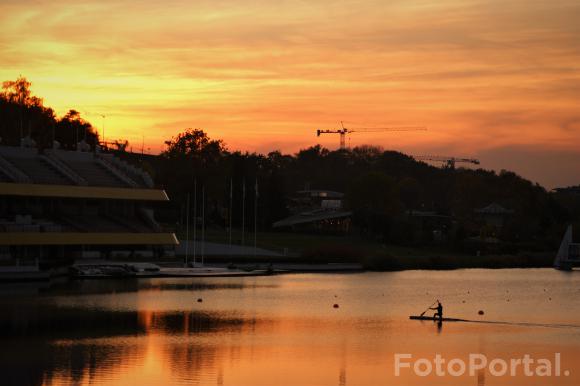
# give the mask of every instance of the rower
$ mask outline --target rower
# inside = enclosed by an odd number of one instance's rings
[[[443,307],[440,301],[438,299],[437,301],[437,306],[435,307],[430,307],[431,310],[436,310],[437,312],[433,315],[434,319],[439,317],[439,321],[442,321],[443,317]]]

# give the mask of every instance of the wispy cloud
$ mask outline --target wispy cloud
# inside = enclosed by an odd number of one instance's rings
[[[557,153],[574,148],[580,138],[577,104],[580,96],[580,25],[577,21],[580,3],[566,0],[542,1],[456,0],[432,1],[319,1],[214,0],[161,2],[153,0],[135,1],[10,0],[0,3],[0,47],[0,78],[12,79],[21,74],[33,81],[33,90],[61,113],[70,108],[107,114],[108,133],[139,142],[144,132],[152,148],[160,148],[162,140],[189,126],[201,127],[224,138],[232,148],[264,149],[271,144],[288,152],[319,141],[333,147],[336,141],[333,137],[314,138],[313,129],[335,125],[341,120],[363,121],[389,125],[424,125],[430,128],[428,134],[382,135],[351,137],[352,145],[367,141],[410,151],[443,150],[474,154],[512,146],[541,147]],[[549,174],[538,166],[535,174]],[[503,162],[510,168],[508,156]]]

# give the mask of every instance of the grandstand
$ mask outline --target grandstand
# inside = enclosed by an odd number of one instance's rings
[[[40,260],[46,267],[85,257],[111,258],[118,254],[123,256],[132,255],[159,257],[170,254],[178,241],[173,233],[164,229],[155,219],[154,210],[157,206],[169,200],[165,192],[155,188],[151,177],[143,171],[109,154],[51,149],[42,151],[32,148],[0,146],[0,260],[6,261],[28,259]]]

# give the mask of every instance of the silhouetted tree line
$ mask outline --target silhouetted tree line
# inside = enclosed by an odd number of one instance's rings
[[[444,169],[432,166],[395,151],[384,151],[379,147],[367,146],[331,151],[318,145],[288,155],[275,151],[266,155],[253,153],[229,152],[221,141],[209,139],[202,130],[189,130],[167,142],[168,149],[160,155],[157,181],[164,186],[176,201],[183,203],[187,194],[193,192],[194,180],[198,182],[198,200],[201,184],[206,186],[214,221],[226,226],[228,217],[222,210],[228,208],[230,179],[234,181],[234,225],[239,225],[241,217],[241,189],[244,180],[247,188],[246,214],[251,222],[254,182],[258,178],[260,188],[259,221],[264,229],[288,214],[286,200],[297,191],[307,188],[332,190],[346,193],[346,207],[353,211],[353,219],[356,230],[361,236],[383,242],[410,244],[428,241],[415,238],[417,224],[409,218],[412,213],[431,213],[449,217],[449,243],[460,244],[469,236],[493,237],[505,242],[538,249],[553,248],[560,239],[566,224],[578,220],[578,198],[565,202],[560,196],[509,171],[496,172],[480,169]],[[481,216],[474,211],[495,202],[514,213],[506,217],[505,225],[499,229],[486,230],[481,224]]]
[[[0,145],[19,146],[23,138],[28,138],[34,141],[39,148],[49,148],[53,146],[54,140],[58,142],[63,149],[76,149],[76,144],[83,140],[93,148],[98,142],[98,134],[91,124],[82,118],[77,110],[71,110],[62,117],[57,117],[53,109],[44,106],[42,99],[32,95],[30,88],[31,84],[25,77],[20,77],[14,81],[3,82],[0,94]]]
[[[201,129],[189,129],[165,142],[167,149],[158,156],[132,154],[120,148],[115,154],[139,165],[152,174],[157,184],[167,190],[174,206],[172,222],[181,223],[188,194],[193,214],[193,198],[197,196],[197,214],[201,216],[201,199],[205,194],[206,220],[209,226],[227,226],[231,214],[234,226],[240,226],[243,207],[246,215],[246,225],[253,224],[254,202],[257,181],[258,195],[258,222],[261,229],[269,229],[272,223],[288,215],[287,201],[296,191],[306,189],[325,189],[346,193],[345,207],[353,211],[354,231],[365,238],[385,242],[408,244],[430,242],[416,237],[417,223],[412,220],[411,213],[434,213],[449,218],[449,241],[453,246],[462,245],[469,236],[494,237],[508,243],[543,249],[556,247],[567,224],[580,220],[580,194],[572,192],[548,192],[544,188],[508,171],[497,172],[480,169],[444,169],[432,166],[395,151],[385,151],[379,147],[365,146],[331,151],[318,145],[301,150],[295,154],[284,154],[279,151],[261,154],[228,150],[222,141],[209,138]],[[30,83],[22,77],[13,82],[5,82],[0,97],[0,132],[2,144],[18,145],[22,135],[31,135],[41,147],[49,146],[55,138],[67,149],[84,137],[91,145],[97,143],[98,137],[92,126],[73,110],[58,119],[52,109],[43,106],[42,100],[30,94]],[[485,229],[474,210],[494,202],[514,212],[500,229]],[[229,214],[230,186],[233,182],[233,211]],[[246,202],[241,203],[245,184]]]
[[[205,193],[206,217],[211,224],[227,227],[231,214],[233,226],[241,226],[242,212],[245,210],[246,226],[254,223],[255,196],[258,195],[258,222],[261,229],[269,228],[272,223],[288,214],[285,203],[288,190],[280,173],[280,165],[273,161],[272,157],[254,153],[229,152],[221,140],[211,140],[203,130],[190,129],[166,142],[167,148],[154,162],[156,181],[168,191],[175,203],[183,210],[188,194],[190,198],[190,206],[193,214],[194,194],[197,198],[197,215],[201,214],[202,197]],[[232,198],[232,212],[230,215],[230,194]],[[245,189],[245,205],[242,203]]]

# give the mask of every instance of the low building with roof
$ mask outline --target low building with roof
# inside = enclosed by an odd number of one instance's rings
[[[344,193],[328,190],[313,190],[309,189],[295,192],[289,199],[289,208],[290,212],[295,213],[301,211],[306,211],[318,208],[339,209],[343,206]]]
[[[296,192],[290,199],[289,209],[292,215],[273,223],[272,227],[276,229],[283,229],[300,232],[341,234],[350,232],[351,224],[352,212],[343,209],[343,204],[344,194],[340,192],[325,190],[302,190]]]
[[[473,210],[475,213],[482,218],[486,225],[494,227],[498,229],[502,228],[505,224],[507,219],[514,214],[514,211],[506,208],[495,202],[493,202],[485,207]]]
[[[323,233],[346,233],[350,230],[352,211],[321,209],[317,210],[307,211],[299,213],[278,221],[273,224],[273,228],[284,229],[284,228],[296,231]]]
[[[406,213],[408,221],[410,221],[414,226],[414,242],[432,242],[439,243],[446,242],[448,239],[449,233],[453,227],[454,221],[453,217],[450,215],[442,214],[435,211],[408,210]]]

